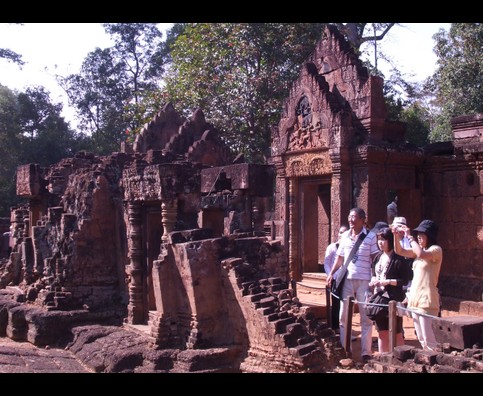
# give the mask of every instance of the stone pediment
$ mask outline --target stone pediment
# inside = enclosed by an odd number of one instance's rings
[[[218,166],[233,162],[233,158],[228,148],[220,138],[217,129],[211,124],[207,123],[201,109],[196,109],[190,119],[185,119],[177,114],[172,104],[168,103],[154,116],[153,120],[146,124],[137,136],[133,146],[133,152],[138,153],[160,152],[164,156],[163,161],[186,161],[199,163],[210,166]]]
[[[324,35],[302,68],[299,78],[295,82],[285,103],[281,119],[272,136],[272,153],[276,156],[284,153],[314,149],[326,149],[367,143],[370,133],[382,135],[386,114],[382,89],[382,79],[368,74],[367,70],[337,28],[329,25],[324,31]]]

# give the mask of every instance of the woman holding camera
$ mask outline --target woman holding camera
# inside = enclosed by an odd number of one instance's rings
[[[392,229],[395,237],[395,252],[402,256],[414,259],[413,264],[413,278],[411,287],[408,293],[408,304],[414,324],[415,330],[422,348],[426,350],[436,350],[437,344],[432,327],[432,318],[429,316],[437,316],[439,312],[440,306],[439,294],[437,286],[443,255],[442,248],[438,245],[436,240],[438,232],[438,227],[436,223],[430,220],[423,220],[414,230],[417,240],[411,235],[410,229],[406,226],[400,226]],[[408,239],[410,244],[410,249],[403,248],[399,242],[405,235]]]

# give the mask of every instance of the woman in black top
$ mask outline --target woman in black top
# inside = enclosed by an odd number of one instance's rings
[[[394,252],[394,237],[392,231],[389,227],[385,227],[377,233],[377,242],[378,246],[381,251],[374,259],[372,265],[372,277],[369,285],[373,288],[373,294],[383,290],[389,296],[390,300],[401,301],[405,300],[405,293],[403,288],[409,281],[411,274],[411,269],[404,258]],[[389,352],[389,325],[388,308],[385,315],[379,317],[374,321],[378,332],[378,345],[379,353]],[[397,315],[396,330],[396,345],[404,345],[403,328],[403,318]]]

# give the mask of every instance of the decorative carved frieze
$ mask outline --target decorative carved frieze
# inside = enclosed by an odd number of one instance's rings
[[[287,177],[316,176],[332,174],[332,163],[330,159],[328,150],[323,152],[318,151],[315,153],[306,153],[294,156],[288,157],[285,162],[285,169]]]

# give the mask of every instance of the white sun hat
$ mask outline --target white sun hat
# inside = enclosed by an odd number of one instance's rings
[[[405,217],[395,217],[392,224],[393,226],[402,225],[407,225],[407,222]]]

